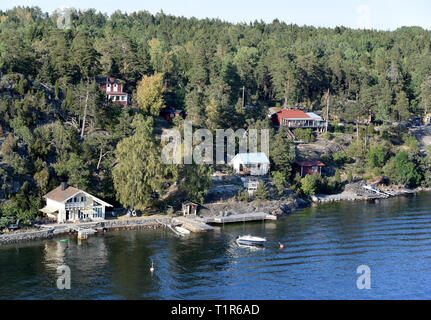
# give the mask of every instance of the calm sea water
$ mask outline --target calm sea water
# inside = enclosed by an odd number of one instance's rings
[[[71,237],[66,244],[56,239],[26,244],[0,247],[0,299],[427,299],[431,298],[431,193],[423,193],[415,196],[395,198],[376,202],[347,202],[314,206],[275,221],[243,224],[227,225],[214,232],[193,235],[183,240],[166,230],[113,232],[80,242]],[[239,248],[234,242],[236,235],[244,233],[267,237],[268,243],[264,249]],[[71,290],[58,290],[56,286],[56,268],[64,263],[71,268]],[[371,290],[357,290],[356,281],[359,276],[356,272],[358,265],[368,265],[371,270]],[[154,261],[155,273],[150,274],[151,259]],[[283,250],[279,248],[279,242],[286,244]]]

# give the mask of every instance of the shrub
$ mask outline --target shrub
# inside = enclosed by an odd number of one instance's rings
[[[376,146],[370,147],[370,148],[366,155],[367,163],[367,165],[371,168],[379,168],[383,167],[386,161],[388,154],[384,147],[380,145],[381,146]]]
[[[307,129],[297,128],[292,131],[298,140],[301,140],[307,143],[313,142],[316,140],[315,135],[311,129],[309,128]]]
[[[256,199],[260,201],[261,200],[266,200],[268,197],[268,192],[265,184],[264,181],[260,181],[254,194]]]
[[[349,170],[347,174],[347,179],[348,183],[351,183],[353,181],[353,177],[352,170]]]
[[[350,134],[354,134],[356,130],[355,126],[351,124],[348,124],[345,128],[345,132]]]
[[[286,178],[282,173],[278,171],[273,171],[272,174],[273,182],[277,190],[279,196],[281,196],[288,183],[287,179]]]
[[[394,157],[390,159],[384,168],[384,172],[389,178],[393,183],[404,185],[410,187],[417,186],[421,180],[421,176],[417,169],[416,164],[412,161],[410,161],[407,153],[403,151],[399,153]]]
[[[337,123],[335,123],[331,126],[333,126],[334,132],[341,133],[345,130],[343,130],[344,128]]]
[[[311,174],[313,175],[307,175],[303,178],[301,180],[301,187],[303,194],[307,196],[311,196],[315,194],[321,190],[322,182],[322,178],[320,175],[316,174]]]
[[[239,190],[236,198],[238,200],[236,201],[248,202],[249,200],[249,195],[247,190]]]
[[[348,155],[344,152],[343,151],[335,153],[333,155],[334,164],[338,166],[341,166],[348,162],[350,159]]]

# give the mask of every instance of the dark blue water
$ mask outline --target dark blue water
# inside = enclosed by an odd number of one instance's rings
[[[195,234],[186,239],[179,238],[166,230],[112,232],[80,242],[71,237],[68,243],[61,242],[57,239],[34,243],[0,247],[0,299],[240,299],[431,299],[431,194],[423,193],[415,196],[396,198],[375,202],[347,202],[314,206],[273,222],[227,225],[219,230],[203,234]],[[234,242],[236,235],[244,233],[267,237],[268,243],[264,249],[239,248]],[[58,290],[56,286],[56,267],[66,264],[71,268],[71,290]],[[355,282],[359,276],[356,272],[358,265],[368,265],[371,271],[371,290],[359,290]],[[153,275],[148,270],[154,260],[155,271]],[[285,243],[285,248],[280,250],[278,242]]]

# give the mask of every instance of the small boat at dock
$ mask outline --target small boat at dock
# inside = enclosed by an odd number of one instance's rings
[[[184,235],[190,234],[190,231],[189,230],[179,226],[177,226],[176,225],[175,230],[178,232],[182,234],[186,234]]]
[[[266,238],[259,237],[248,235],[244,235],[242,236],[238,236],[236,239],[237,244],[240,245],[250,245],[254,246],[258,245],[264,245],[265,241],[266,243]]]

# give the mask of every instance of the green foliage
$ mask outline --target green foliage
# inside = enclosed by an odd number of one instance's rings
[[[132,124],[135,130],[132,136],[125,138],[117,144],[115,153],[117,164],[112,171],[112,175],[117,198],[124,207],[131,207],[140,210],[145,210],[156,202],[157,198],[157,194],[161,195],[163,190],[163,184],[167,179],[173,168],[167,166],[162,163],[160,150],[153,136],[153,119],[150,117],[145,118],[141,115],[136,115]]]
[[[211,175],[213,171],[211,166],[203,164],[191,164],[189,165],[185,164],[183,170],[184,179],[181,185],[181,189],[185,192],[189,200],[196,202],[200,204],[203,204],[205,196],[206,196],[211,185],[212,179]]]
[[[417,154],[420,152],[419,143],[415,137],[416,136],[411,135],[407,135],[404,140],[405,146],[407,146],[409,149],[410,154]]]
[[[90,180],[90,172],[82,159],[78,155],[74,153],[69,154],[64,156],[58,162],[54,164],[54,168],[57,175],[60,176],[62,181],[67,181],[69,185],[71,185],[81,189],[86,189],[89,184]]]
[[[352,183],[353,179],[353,175],[352,170],[348,170],[347,175],[347,181],[348,183]]]
[[[388,152],[385,148],[385,147],[381,145],[376,145],[378,146],[371,146],[369,150],[367,154],[366,153],[367,165],[371,168],[382,168],[384,165],[386,161],[388,156]]]
[[[137,88],[137,100],[139,108],[144,114],[149,115],[155,116],[159,115],[161,109],[164,108],[163,93],[164,90],[162,85],[163,77],[162,73],[158,73],[152,76],[148,76],[144,75],[142,79]]]
[[[301,128],[297,128],[293,130],[293,132],[296,138],[305,142],[308,143],[316,141],[316,138],[314,133],[310,128],[306,129]]]
[[[249,197],[248,190],[239,190],[236,197],[237,201],[246,202],[246,203],[249,202]]]
[[[349,156],[344,152],[342,151],[335,153],[332,155],[334,163],[337,166],[343,166],[344,164],[349,162],[350,160]]]
[[[311,110],[324,111],[324,95],[329,85],[331,89],[331,118],[334,132],[354,133],[360,124],[359,138],[352,142],[345,153],[335,153],[328,163],[341,167],[353,157],[357,171],[363,172],[364,162],[380,171],[389,156],[388,149],[374,146],[373,121],[382,121],[381,139],[399,143],[406,128],[387,126],[392,121],[405,122],[411,114],[421,116],[429,112],[431,107],[431,59],[428,50],[431,46],[429,32],[420,28],[402,28],[394,31],[356,30],[340,27],[332,29],[289,25],[276,20],[271,23],[232,24],[218,20],[200,20],[146,12],[105,15],[91,11],[73,12],[73,25],[70,30],[59,30],[52,18],[37,8],[20,7],[1,12],[0,53],[0,126],[5,136],[0,152],[2,164],[7,170],[1,191],[9,190],[12,176],[29,181],[37,192],[42,192],[58,178],[66,178],[72,184],[111,194],[114,184],[120,202],[131,206],[135,201],[142,209],[154,203],[163,183],[186,171],[160,165],[159,156],[159,143],[145,127],[153,127],[143,120],[131,125],[135,113],[156,116],[165,105],[185,110],[194,127],[225,128],[268,128],[268,120],[265,106],[300,105]],[[395,157],[385,167],[396,181],[406,181],[412,185],[418,184],[416,172],[422,180],[427,171],[413,137],[407,137],[401,149],[406,149],[409,156],[405,163]],[[274,177],[280,187],[290,176],[295,149],[282,129],[271,139],[270,152],[271,168],[281,174]],[[93,78],[114,76],[122,82],[139,110],[110,103]],[[316,138],[310,129],[296,129],[297,138],[312,143]],[[321,189],[337,189],[338,178],[322,178]],[[295,177],[291,187],[299,193],[303,193],[300,180]],[[200,200],[206,188],[204,183],[193,193]],[[305,188],[308,194],[313,190],[306,183]],[[343,129],[336,121],[347,123]]]
[[[254,194],[255,198],[259,201],[262,201],[267,199],[268,197],[268,193],[267,188],[265,182],[261,180],[258,185],[256,190]]]
[[[301,189],[303,194],[307,196],[311,196],[316,194],[321,188],[323,182],[321,176],[317,174],[313,174],[311,175],[307,175],[303,178],[301,180]]]
[[[270,139],[270,159],[272,162],[272,169],[281,173],[285,177],[289,180],[291,173],[291,169],[292,163],[295,157],[295,149],[293,142],[289,138],[286,128],[283,127],[275,134],[273,139]]]
[[[418,185],[421,179],[421,175],[417,168],[417,166],[414,162],[410,160],[408,154],[403,151],[398,153],[395,157],[391,158],[385,166],[384,171],[385,175],[389,177],[389,178],[393,183],[403,185],[407,187],[413,187]]]
[[[288,185],[288,180],[286,176],[281,172],[277,171],[272,171],[271,175],[272,173],[273,182],[277,190],[279,196],[281,196]]]

